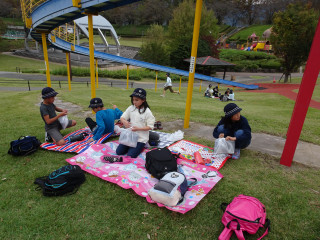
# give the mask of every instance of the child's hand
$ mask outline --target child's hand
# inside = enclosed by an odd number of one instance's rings
[[[236,141],[236,137],[227,136],[225,139],[227,140],[225,141]]]
[[[115,105],[112,106],[114,110],[115,109],[118,107]]]
[[[125,128],[130,128],[131,127],[131,123],[128,121],[123,121],[123,126],[124,124]]]
[[[139,131],[141,129],[139,128],[134,126],[130,129],[133,131]]]

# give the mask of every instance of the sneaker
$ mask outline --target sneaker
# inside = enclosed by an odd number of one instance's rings
[[[165,95],[160,95],[161,97],[165,97]]]
[[[157,121],[156,124],[157,124],[157,128],[158,130],[162,130],[163,129],[162,125],[160,121]]]
[[[178,92],[177,92],[179,96],[180,94],[179,90]]]
[[[46,132],[45,133],[45,141],[48,142],[53,142],[53,141],[50,135]]]
[[[232,159],[235,159],[236,160],[240,158],[240,149],[238,148],[236,148],[234,154],[232,155]]]
[[[91,128],[91,132],[94,132],[98,127],[98,125],[96,125],[92,130]]]
[[[122,157],[112,156],[104,156],[103,159],[105,162],[112,163],[123,162],[123,158]]]

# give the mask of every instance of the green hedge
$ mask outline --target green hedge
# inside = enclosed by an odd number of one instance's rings
[[[263,52],[246,51],[231,49],[222,49],[220,52],[219,56],[221,60],[223,60],[236,64],[235,68],[234,66],[234,71],[259,71],[264,69],[269,71],[271,70],[275,71],[279,71],[281,66],[280,59],[275,56],[274,55]]]
[[[151,79],[155,79],[156,75],[154,70],[151,70],[142,68],[140,69],[130,69],[129,72],[129,79],[132,80]],[[122,79],[127,79],[127,72],[126,68],[121,70],[116,70],[112,71],[108,70],[99,70],[98,76],[101,77],[105,78]],[[90,69],[88,68],[80,68],[76,67],[72,68],[72,76],[89,77],[90,75]],[[57,69],[50,71],[51,74],[56,75],[60,75],[67,76],[67,67],[62,67]],[[158,75],[158,80],[166,80],[166,77],[164,72],[159,72]],[[171,75],[172,82],[173,81],[180,81],[180,76],[176,75]],[[183,81],[187,81],[187,77],[183,77],[182,79]]]

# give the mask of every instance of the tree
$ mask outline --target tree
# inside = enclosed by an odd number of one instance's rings
[[[315,32],[318,16],[315,10],[311,8],[310,4],[296,3],[298,4],[290,4],[285,11],[274,14],[272,33],[270,39],[273,46],[275,55],[282,59],[282,65],[285,76],[284,82],[288,82],[288,76],[300,66],[306,62]]]
[[[164,29],[162,26],[158,25],[151,25],[151,26],[147,31],[146,35],[145,40],[143,43],[139,52],[140,57],[145,61],[152,63],[163,65],[168,65],[169,63],[169,58],[167,49],[165,45],[165,36]]]
[[[169,40],[168,40],[170,56],[170,65],[179,68],[187,69],[187,65],[182,60],[190,57],[192,43],[194,22],[195,12],[195,4],[193,0],[184,0],[173,12],[173,17],[169,24]],[[211,47],[209,42],[202,38],[206,36],[212,36],[215,40],[218,34],[217,20],[214,15],[213,11],[207,9],[205,5],[203,5],[201,16],[198,50],[198,56],[206,56],[211,55]]]
[[[257,16],[258,7],[257,7],[260,2],[260,0],[233,0],[234,3],[236,7],[242,14],[247,21],[248,26],[249,25],[252,25]]]

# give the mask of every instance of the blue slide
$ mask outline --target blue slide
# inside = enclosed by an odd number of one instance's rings
[[[35,8],[31,15],[32,23],[31,36],[40,43],[41,41],[41,32],[49,32],[55,28],[63,24],[78,18],[83,17],[83,13],[95,13],[106,10],[111,9],[131,3],[139,1],[140,0],[81,0],[81,6],[77,7],[73,5],[75,1],[69,0],[49,0]],[[100,59],[109,60],[121,63],[150,69],[158,71],[167,72],[183,76],[189,76],[189,72],[182,70],[141,61],[122,57],[98,51],[94,51],[94,57]],[[258,85],[248,85],[195,73],[195,78],[198,79],[223,84],[249,89],[257,89]],[[67,51],[71,51],[71,46],[72,44],[55,36],[55,41],[52,41],[51,34],[48,34],[47,40],[55,47]],[[89,49],[75,44],[73,53],[76,53],[89,56]]]

